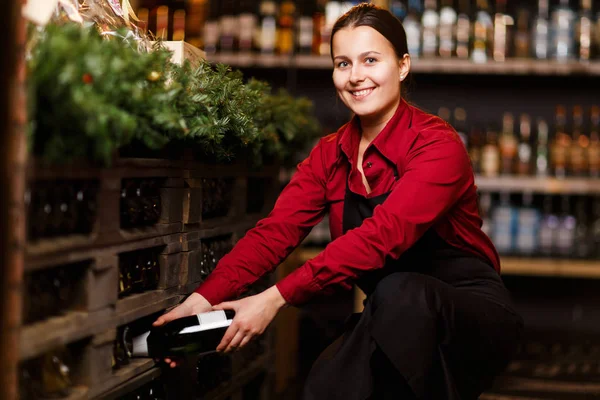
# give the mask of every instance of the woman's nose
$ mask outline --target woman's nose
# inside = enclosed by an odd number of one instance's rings
[[[360,67],[361,66],[353,66],[351,71],[350,80],[351,83],[358,83],[364,80],[364,73]]]

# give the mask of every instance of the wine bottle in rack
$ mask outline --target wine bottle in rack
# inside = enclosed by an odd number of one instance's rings
[[[471,4],[470,0],[459,0],[459,7],[456,26],[456,56],[460,59],[468,59],[470,55],[471,27]]]
[[[507,112],[508,113],[504,113],[502,127],[502,133],[499,140],[499,146],[501,158],[501,173],[505,175],[509,175],[513,173],[515,160],[517,155],[518,145],[517,140],[514,134],[514,119],[512,114]]]
[[[403,22],[403,25],[406,33],[408,49],[411,58],[416,58],[420,57],[422,52],[421,41],[421,18],[420,14],[422,10],[420,0],[408,0],[408,12],[406,17]]]
[[[236,312],[230,310],[219,310],[176,319],[158,327],[154,327],[149,331],[133,338],[131,344],[131,353],[133,357],[145,357],[162,358],[168,356],[200,355],[214,353],[225,332],[232,322]]]
[[[584,127],[583,108],[577,104],[573,109],[573,123],[571,141],[569,149],[568,161],[569,163],[569,174],[573,176],[584,176],[588,174],[589,169],[587,165],[589,141],[588,137],[583,133]]]
[[[535,159],[535,174],[540,177],[546,177],[549,173],[549,159],[548,136],[549,130],[548,125],[545,120],[541,118],[537,120],[537,139]]]

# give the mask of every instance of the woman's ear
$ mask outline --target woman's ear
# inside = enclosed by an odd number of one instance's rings
[[[404,56],[399,60],[400,80],[401,81],[403,81],[406,77],[410,71],[411,62],[410,55],[408,54],[404,54]]]

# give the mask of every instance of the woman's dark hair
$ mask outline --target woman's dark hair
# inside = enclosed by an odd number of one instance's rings
[[[398,58],[401,59],[408,53],[407,39],[405,31],[401,22],[392,14],[389,11],[369,3],[360,3],[349,10],[336,21],[332,29],[330,41],[331,56],[333,59],[333,37],[338,30],[348,27],[367,26],[373,28],[386,38],[392,45]]]

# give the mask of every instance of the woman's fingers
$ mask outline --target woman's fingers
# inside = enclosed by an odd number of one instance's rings
[[[242,340],[238,348],[243,348],[251,339],[252,341],[252,336],[248,335],[246,335]]]
[[[238,331],[234,337],[228,345],[225,350],[225,353],[228,353],[237,349],[240,345],[245,336],[243,332],[239,329]]]

